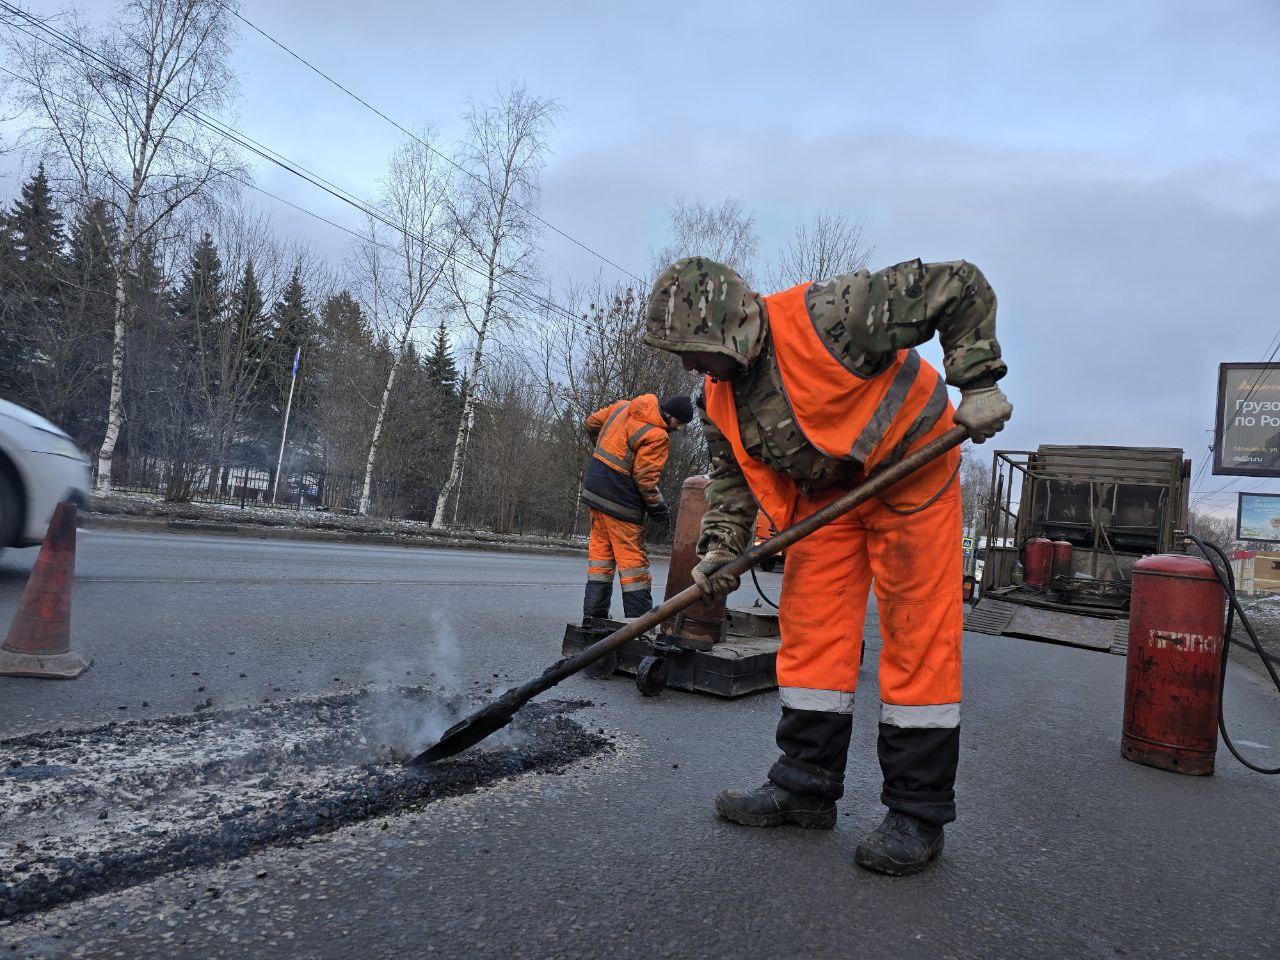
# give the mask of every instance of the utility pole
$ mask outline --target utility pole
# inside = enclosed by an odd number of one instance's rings
[[[293,362],[290,387],[287,402],[277,463],[277,467],[272,492],[272,505],[276,503],[278,490],[280,486],[281,478],[280,474],[285,446],[293,396],[300,362],[300,345],[295,351]]]

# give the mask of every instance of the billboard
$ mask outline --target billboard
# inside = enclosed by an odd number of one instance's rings
[[[1280,477],[1280,363],[1222,363],[1220,367],[1215,429],[1213,474],[1264,477]]]
[[[1266,541],[1280,543],[1280,494],[1250,493],[1239,493],[1236,538],[1240,540]]]

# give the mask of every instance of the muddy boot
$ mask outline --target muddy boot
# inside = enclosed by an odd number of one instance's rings
[[[772,827],[790,824],[809,829],[831,829],[836,825],[836,802],[823,797],[793,793],[769,780],[763,786],[748,792],[731,789],[720,792],[715,801],[715,810],[721,817],[743,825],[759,827]]]
[[[890,811],[880,826],[861,842],[856,851],[855,859],[860,866],[873,871],[894,876],[904,876],[919,872],[941,853],[944,845],[944,827],[906,814]]]
[[[590,625],[586,622],[608,619],[610,611],[612,590],[612,580],[606,582],[589,580],[586,585],[583,609],[583,625]]]

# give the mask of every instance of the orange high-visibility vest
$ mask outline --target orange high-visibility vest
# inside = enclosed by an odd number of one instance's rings
[[[950,407],[945,383],[937,371],[913,350],[900,350],[886,369],[865,379],[847,369],[831,352],[814,326],[805,301],[806,283],[764,298],[772,341],[786,398],[797,427],[812,446],[829,458],[859,462],[868,472],[884,460],[896,460],[927,435]],[[726,437],[757,501],[779,531],[789,525],[797,494],[795,481],[749,456],[742,443],[732,385],[707,378],[704,385],[707,415]]]
[[[593,453],[595,458],[630,477],[634,470],[637,449],[644,436],[654,429],[660,429],[655,424],[643,422],[631,414],[633,405],[646,398],[642,397],[634,401],[623,402],[612,412],[600,430]],[[656,409],[656,397],[652,397],[652,406]]]

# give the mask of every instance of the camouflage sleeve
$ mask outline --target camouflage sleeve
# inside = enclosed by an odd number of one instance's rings
[[[697,551],[700,557],[715,549],[726,550],[735,554],[742,552],[749,545],[759,509],[745,477],[738,465],[729,442],[706,414],[704,398],[699,394],[697,402],[700,421],[707,444],[710,462],[709,481],[706,491],[708,508],[703,517]]]
[[[944,367],[947,382],[955,386],[992,385],[1007,372],[996,336],[996,296],[980,269],[966,261],[923,263],[917,259],[870,273],[864,270],[815,285],[810,292],[810,307],[827,341],[840,347],[853,367],[869,365],[895,351],[925,343],[937,333],[944,352]]]

